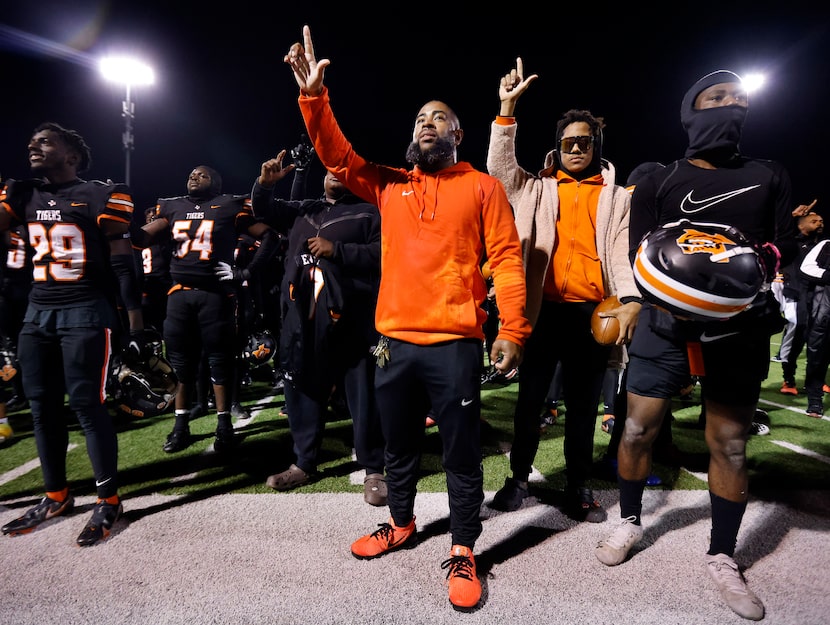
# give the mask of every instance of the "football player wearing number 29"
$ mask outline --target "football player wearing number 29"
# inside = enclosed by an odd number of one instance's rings
[[[748,588],[733,556],[748,497],[746,443],[763,381],[768,373],[770,336],[782,329],[780,312],[769,290],[760,289],[752,305],[725,320],[691,320],[646,303],[630,346],[627,384],[628,414],[618,452],[618,482],[620,491],[621,523],[594,549],[598,560],[609,566],[621,564],[642,536],[642,498],[651,463],[651,448],[671,400],[692,373],[699,376],[706,413],[705,438],[710,451],[709,480],[712,522],[711,540],[704,564],[726,604],[736,613],[752,621],[764,618],[764,603]],[[739,146],[749,101],[739,75],[720,69],[699,79],[686,93],[681,104],[681,121],[690,141],[684,157],[640,180],[631,199],[630,239],[632,260],[644,236],[666,224],[685,219],[735,228],[754,244],[766,282],[773,280],[779,261],[788,263],[796,251],[789,174],[779,163],[742,156]],[[677,262],[666,279],[684,282],[683,264]],[[713,265],[713,272],[730,273],[729,260]],[[712,249],[700,245],[698,253],[712,254]],[[721,339],[701,341],[704,335]],[[653,298],[642,288],[645,299]]]
[[[34,431],[47,495],[22,516],[2,526],[2,533],[10,535],[29,533],[45,520],[71,512],[75,504],[67,482],[66,459],[69,437],[63,409],[64,390],[82,428],[95,478],[97,498],[91,517],[76,541],[80,546],[91,546],[106,538],[123,510],[117,490],[117,438],[112,418],[106,406],[105,374],[110,358],[113,332],[119,324],[113,294],[107,288],[117,276],[121,299],[130,322],[132,355],[138,359],[143,351],[138,335],[143,329],[140,294],[128,231],[134,207],[129,190],[125,185],[82,180],[77,174],[88,169],[92,155],[80,133],[50,122],[36,127],[27,147],[32,179],[9,180],[0,198],[0,232],[24,222],[27,226],[33,259],[32,289],[18,344],[24,392],[30,403]]]

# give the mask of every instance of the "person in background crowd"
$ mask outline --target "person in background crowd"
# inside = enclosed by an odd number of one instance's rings
[[[156,244],[140,249],[142,268],[142,311],[147,328],[152,328],[161,334],[166,313],[168,291],[172,286],[173,282],[170,276],[170,264],[174,248],[174,241],[170,239]],[[145,209],[145,224],[155,220],[155,205]]]
[[[827,239],[823,239],[808,247],[801,248],[808,250],[798,266],[799,278],[805,283],[801,295],[805,301],[807,323],[805,336],[806,348],[806,360],[805,383],[808,403],[806,414],[814,418],[820,418],[824,415],[823,397],[826,386],[825,380],[830,362],[830,287],[830,250]]]
[[[0,269],[0,367],[0,443],[10,440],[14,433],[8,418],[9,413],[25,408],[28,404],[23,389],[19,364],[17,342],[18,336],[23,324],[32,284],[32,253],[27,244],[25,225],[22,224],[8,230],[0,247],[0,253],[5,249],[6,262]]]
[[[292,166],[283,167],[284,150],[277,157],[264,162],[252,191],[253,213],[278,232],[288,236],[281,309],[280,361],[288,369],[284,389],[289,424],[294,443],[295,461],[286,470],[268,477],[266,484],[275,490],[286,491],[308,483],[317,478],[317,458],[322,442],[326,418],[333,387],[341,384],[353,425],[355,451],[358,463],[365,471],[364,500],[371,505],[386,506],[386,484],[384,474],[384,444],[374,393],[375,362],[372,353],[378,339],[374,321],[380,271],[380,217],[376,207],[351,194],[334,173],[325,172],[322,198],[307,200],[280,200],[274,196],[274,185],[292,170]],[[335,290],[339,293],[340,308],[333,319],[325,309],[322,288],[329,298]]]
[[[446,562],[450,603],[458,610],[474,609],[482,596],[473,551],[483,527],[479,515],[484,498],[480,423],[481,401],[480,375],[483,357],[486,286],[480,267],[485,256],[489,260],[502,322],[490,355],[497,369],[506,373],[519,365],[530,327],[524,315],[525,289],[520,246],[510,206],[501,183],[456,158],[464,133],[456,113],[446,103],[432,99],[418,111],[406,159],[414,167],[409,170],[371,163],[356,153],[334,119],[323,78],[329,59],[316,59],[309,26],[303,28],[303,43],[293,44],[284,59],[291,67],[300,90],[299,103],[311,141],[323,165],[337,176],[352,193],[378,206],[381,216],[381,277],[375,323],[381,336],[377,348],[376,394],[386,446],[388,503],[391,519],[352,544],[352,555],[368,560],[411,545],[417,540],[414,509],[426,413],[432,408],[441,436],[448,492],[452,546]]]
[[[200,165],[193,169],[186,180],[188,195],[158,200],[155,219],[144,225],[134,243],[140,248],[171,238],[177,243],[171,259],[170,271],[174,284],[169,293],[163,332],[169,360],[179,380],[175,403],[175,423],[163,446],[164,452],[173,453],[186,449],[191,442],[189,394],[194,390],[201,360],[207,358],[217,414],[217,425],[214,451],[221,453],[233,450],[235,440],[230,409],[231,394],[228,387],[235,380],[236,284],[248,279],[275,251],[278,239],[272,229],[254,219],[248,195],[223,194],[221,175],[211,167]],[[234,268],[234,251],[241,232],[246,232],[261,242],[254,260],[244,269]]]
[[[798,389],[795,379],[797,361],[804,347],[808,322],[809,297],[811,290],[799,274],[800,265],[809,251],[823,238],[824,223],[822,216],[811,211],[818,200],[814,200],[810,205],[800,205],[793,212],[798,228],[797,240],[799,252],[795,261],[788,266],[781,269],[772,285],[772,289],[781,307],[781,311],[787,322],[781,338],[781,344],[777,354],[772,361],[781,363],[783,378],[783,382],[780,390],[781,394],[798,395]]]

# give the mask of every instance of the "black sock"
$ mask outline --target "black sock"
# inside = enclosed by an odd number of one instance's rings
[[[747,504],[746,502],[735,502],[727,500],[714,494],[710,490],[710,497],[712,509],[712,527],[710,539],[710,547],[707,553],[711,555],[722,553],[732,557],[736,548],[737,536]]]
[[[175,420],[174,429],[179,430],[185,430],[189,429],[189,410],[185,409],[176,409],[175,412]]]
[[[231,415],[230,412],[224,411],[226,412],[220,412],[217,414],[218,420],[218,429],[232,429]]]
[[[641,525],[642,501],[643,494],[646,484],[646,480],[638,480],[632,481],[626,480],[618,476],[618,483],[620,494],[621,518],[626,519],[634,516],[633,525]]]

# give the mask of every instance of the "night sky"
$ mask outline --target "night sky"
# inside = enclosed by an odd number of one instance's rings
[[[800,9],[799,3],[717,2],[662,4],[662,14],[647,8],[630,13],[601,11],[602,3],[557,3],[532,12],[537,3],[517,3],[499,14],[467,3],[404,3],[338,2],[336,10],[308,1],[305,9],[281,2],[231,2],[217,10],[205,2],[5,1],[0,10],[0,70],[3,76],[0,103],[0,176],[27,177],[26,145],[35,125],[51,120],[80,131],[93,149],[93,168],[82,177],[124,180],[125,161],[122,144],[124,87],[104,82],[97,70],[97,58],[113,52],[137,55],[156,70],[156,85],[133,89],[135,149],[131,157],[131,181],[137,208],[152,205],[157,198],[185,194],[185,181],[192,167],[206,163],[222,172],[225,192],[248,193],[262,161],[297,143],[303,127],[296,100],[299,91],[283,56],[306,22],[311,26],[318,57],[332,59],[326,76],[335,112],[347,136],[364,158],[402,167],[416,112],[427,99],[442,99],[456,110],[466,134],[458,157],[484,169],[490,123],[498,111],[497,82],[521,55],[527,72],[540,75],[517,105],[519,164],[536,172],[553,143],[555,122],[568,108],[586,108],[606,120],[604,156],[616,165],[620,185],[637,163],[656,160],[666,163],[681,157],[687,143],[678,116],[683,92],[700,76],[720,68],[743,74],[758,70],[768,75],[767,87],[752,96],[741,149],[746,155],[783,161],[792,176],[796,204],[819,198],[817,209],[830,216],[830,194],[826,193],[830,59],[830,10]],[[321,191],[322,168],[309,189],[313,196]]]

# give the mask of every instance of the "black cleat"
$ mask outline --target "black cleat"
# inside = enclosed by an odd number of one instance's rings
[[[229,452],[235,448],[237,441],[236,437],[235,437],[233,428],[218,428],[216,431],[216,437],[214,443],[214,451],[221,454]]]
[[[607,513],[595,498],[590,488],[580,487],[566,492],[566,509],[568,516],[578,521],[586,521],[592,523],[599,523],[604,522],[607,518]]]
[[[91,546],[105,539],[110,535],[112,526],[120,517],[123,511],[122,505],[120,501],[114,505],[108,503],[104,500],[99,499],[95,505],[92,515],[88,523],[78,537],[76,542],[80,546]]]
[[[163,446],[163,450],[168,453],[173,453],[184,450],[190,445],[191,439],[189,428],[187,429],[174,429],[168,436]]]
[[[2,533],[12,536],[31,532],[39,525],[49,519],[71,512],[74,507],[74,498],[70,495],[63,501],[57,501],[48,497],[44,497],[41,502],[31,508],[22,516],[8,523],[2,527]]]
[[[236,420],[244,419],[246,420],[251,418],[250,412],[243,406],[238,402],[233,402],[231,406],[230,412],[233,418],[238,419]]]
[[[206,415],[207,412],[204,406],[201,402],[198,402],[193,405],[190,410],[188,420],[191,421],[199,418]]]
[[[527,486],[523,486],[520,482],[511,477],[505,478],[505,484],[495,495],[489,507],[496,510],[507,512],[511,512],[520,508],[524,499],[529,498],[529,490]]]

